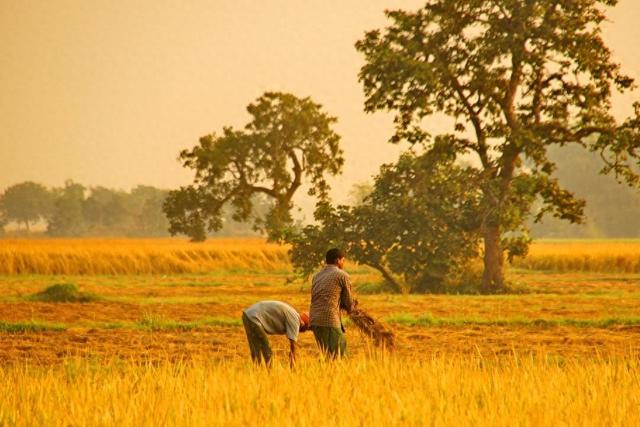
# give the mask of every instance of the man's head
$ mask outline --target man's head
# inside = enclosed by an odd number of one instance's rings
[[[300,319],[300,325],[299,330],[300,332],[304,332],[310,329],[310,321],[309,314],[306,312],[301,312],[299,313]]]
[[[333,248],[326,252],[326,264],[336,265],[338,268],[342,269],[344,265],[345,255],[339,248]]]

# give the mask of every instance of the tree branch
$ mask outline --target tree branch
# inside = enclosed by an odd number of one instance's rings
[[[301,185],[302,173],[302,167],[293,149],[288,152],[288,155],[293,162],[293,168],[294,178],[285,195],[286,199],[290,200],[295,192]]]
[[[449,71],[447,67],[444,67],[446,72],[447,77],[450,81],[459,99],[462,103],[473,125],[476,135],[477,143],[477,147],[470,147],[477,152],[484,168],[488,170],[491,166],[487,153],[486,138],[479,115],[479,111],[475,110],[469,101],[468,97],[465,96],[463,87],[455,75]],[[480,112],[484,106],[483,104],[480,109]]]
[[[272,197],[277,199],[279,198],[279,194],[273,189],[260,186],[248,185],[247,186],[248,189],[254,192],[258,192],[266,194]]]

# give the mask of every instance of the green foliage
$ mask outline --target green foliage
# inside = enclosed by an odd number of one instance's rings
[[[409,153],[402,155],[397,163],[384,165],[375,180],[373,189],[360,205],[331,207],[328,203],[319,204],[315,214],[318,224],[306,226],[300,233],[290,236],[292,262],[297,271],[306,276],[317,268],[326,249],[333,246],[344,248],[350,259],[378,270],[396,292],[441,292],[446,285],[464,272],[470,260],[477,256],[479,236],[476,214],[480,193],[467,183],[475,178],[475,170],[455,165],[453,155],[443,159],[443,153],[431,151],[420,156]]]
[[[162,205],[169,191],[141,185],[134,188],[130,193],[99,187],[92,188],[90,194],[83,203],[83,214],[86,225],[86,234],[95,235],[144,236],[163,236],[167,235],[168,222],[162,210]]]
[[[0,198],[0,235],[4,234],[4,227],[11,222],[19,222],[27,226],[37,220],[44,219],[47,223],[47,233],[52,236],[167,236],[169,224],[162,208],[169,191],[140,185],[128,192],[98,186],[90,189],[68,180],[63,188],[48,189],[40,185],[27,182],[18,184],[8,188]],[[217,234],[252,235],[256,232],[248,225],[233,221],[231,212],[226,208],[223,213],[223,229]],[[267,212],[266,201],[256,196],[254,203],[257,212]],[[26,214],[30,215],[28,221],[24,220]],[[34,216],[36,212],[40,212],[39,216]]]
[[[0,237],[4,236],[6,232],[4,227],[9,223],[9,220],[5,217],[3,212],[1,210],[0,212]]]
[[[126,230],[130,227],[131,216],[127,199],[128,194],[122,191],[115,191],[100,186],[91,189],[91,193],[82,203],[82,211],[84,219],[87,224],[87,228],[90,228],[99,234],[109,231],[115,231],[116,234],[124,235]]]
[[[406,313],[397,313],[387,317],[385,321],[391,324],[395,324],[407,326],[426,327],[437,327],[492,326],[523,327],[545,328],[558,327],[599,328],[607,328],[625,326],[636,326],[640,325],[640,317],[621,317],[589,319],[555,318],[525,318],[519,317],[492,319],[488,319],[475,317],[471,318],[438,318],[429,313],[417,316]]]
[[[139,185],[132,190],[130,196],[133,203],[132,224],[130,235],[143,236],[163,236],[167,234],[169,223],[162,209],[163,204],[168,194],[168,190],[162,190],[149,186],[145,186]]]
[[[52,196],[45,186],[37,183],[28,181],[22,183],[16,184],[6,189],[0,197],[0,229],[8,223],[13,221],[19,224],[24,224],[27,232],[30,230],[30,224],[47,218],[50,213],[52,206]]]
[[[310,98],[298,98],[289,94],[267,92],[246,108],[253,119],[240,131],[225,126],[221,135],[212,134],[201,137],[199,143],[194,149],[181,151],[180,157],[184,166],[195,170],[195,183],[170,193],[164,205],[164,210],[169,220],[171,234],[185,233],[195,241],[204,240],[207,232],[221,229],[223,225],[223,208],[230,205],[233,210],[233,219],[237,221],[253,221],[255,228],[266,231],[270,239],[279,241],[284,230],[292,225],[291,209],[293,208],[292,197],[306,178],[310,186],[309,194],[325,200],[329,189],[325,176],[339,174],[343,163],[342,151],[339,147],[340,137],[331,129],[336,119],[323,112],[320,105],[312,102]],[[267,197],[273,203],[266,213],[257,212],[254,205],[256,195]]]
[[[358,283],[356,287],[356,292],[360,295],[379,294],[393,292],[397,291],[387,282],[366,282],[364,283]]]
[[[79,236],[85,233],[86,229],[85,219],[83,213],[83,205],[85,198],[85,187],[70,180],[65,183],[65,188],[54,190],[55,198],[53,211],[47,227],[47,233],[52,236]]]
[[[605,238],[640,237],[640,191],[635,188],[620,186],[612,176],[603,176],[596,173],[601,164],[601,160],[597,153],[592,153],[575,146],[558,147],[549,148],[549,156],[558,166],[557,175],[560,182],[579,197],[586,201],[585,216],[584,224],[572,225],[555,218],[546,218],[541,222],[532,225],[532,234],[537,237]]]
[[[8,322],[0,321],[0,333],[20,333],[31,332],[54,331],[63,331],[67,329],[66,325],[58,323],[49,323],[37,321],[19,322]]]
[[[32,299],[41,302],[52,302],[56,303],[63,302],[73,302],[86,303],[101,300],[97,295],[88,293],[80,292],[78,288],[75,284],[70,284],[55,284],[48,287],[40,293],[33,295]]]
[[[241,325],[241,320],[227,317],[209,317],[189,322],[184,322],[168,319],[160,315],[149,313],[145,313],[142,319],[134,325],[139,329],[143,329],[156,331],[167,330],[191,330],[211,326],[236,327]]]
[[[632,87],[632,79],[621,72],[601,38],[602,6],[615,5],[616,0],[583,0],[566,3],[553,0],[429,0],[416,12],[390,11],[386,14],[392,22],[383,30],[370,31],[355,45],[366,59],[359,76],[366,96],[365,107],[367,111],[387,110],[395,112],[396,131],[391,140],[436,147],[456,155],[470,154],[476,156],[479,173],[467,183],[483,192],[479,213],[484,241],[484,292],[499,292],[504,288],[503,251],[508,249],[510,257],[526,253],[528,238],[526,221],[537,198],[541,207],[534,219],[538,222],[545,214],[575,222],[582,221],[584,203],[560,186],[554,174],[556,166],[547,156],[548,146],[574,144],[599,153],[604,163],[601,172],[614,174],[632,186],[640,183],[637,171],[640,143],[640,104],[636,104],[635,116],[619,124],[609,112],[612,88],[622,91]],[[450,133],[433,136],[423,128],[422,119],[437,113],[449,116],[454,122]]]

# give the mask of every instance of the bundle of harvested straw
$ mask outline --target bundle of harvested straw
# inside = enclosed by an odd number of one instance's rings
[[[393,350],[395,346],[395,334],[385,325],[368,314],[359,307],[355,307],[349,314],[351,320],[362,333],[371,338],[376,346],[385,348],[389,350]]]

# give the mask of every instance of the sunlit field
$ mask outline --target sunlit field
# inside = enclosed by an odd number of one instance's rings
[[[192,243],[178,239],[42,239],[18,240],[4,239],[0,245],[0,274],[65,274],[69,275],[116,274],[158,274],[203,273],[219,270],[286,271],[291,269],[287,254],[287,247],[267,243],[260,239],[215,239],[200,243]],[[515,260],[514,267],[534,270],[599,272],[640,273],[640,240],[612,240],[550,241],[533,243],[528,257]]]
[[[251,366],[240,316],[242,310],[258,300],[279,299],[305,311],[309,303],[309,282],[295,277],[287,259],[287,249],[258,240],[212,240],[200,245],[177,240],[6,240],[0,241],[0,396],[0,425],[338,425],[637,425],[640,420],[640,273],[604,259],[638,260],[640,241],[543,242],[531,246],[531,258],[508,268],[508,279],[517,293],[504,295],[405,295],[380,293],[378,274],[367,268],[347,263],[362,306],[371,314],[388,324],[397,334],[397,349],[392,353],[376,350],[346,319],[349,358],[334,364],[321,359],[311,333],[301,334],[299,365],[292,371],[287,364],[287,343],[283,337],[271,337],[276,359],[272,371]],[[42,291],[54,284],[74,284],[84,299],[80,302],[55,302],[42,297]],[[572,263],[574,259],[588,260],[581,265]],[[552,259],[550,264],[534,263]]]
[[[57,367],[28,368],[21,366],[0,368],[0,422],[10,425],[89,425],[156,426],[162,425],[227,426],[269,425],[298,426],[336,425],[342,426],[435,425],[469,426],[474,425],[509,426],[538,426],[542,425],[597,426],[638,425],[640,421],[638,386],[640,369],[635,359],[627,361],[615,360],[563,361],[540,358],[522,358],[484,359],[476,357],[435,357],[425,355],[409,359],[356,357],[340,363],[322,363],[306,357],[294,371],[279,365],[270,371],[253,368],[239,360],[214,363],[208,361],[153,364],[69,362]]]
[[[289,269],[287,250],[281,246],[269,244],[260,239],[218,239],[196,244],[184,240],[170,239],[52,239],[35,240],[3,240],[0,246],[0,274],[156,274],[201,273],[225,269],[255,269],[259,271],[268,271]]]
[[[594,240],[574,241],[551,240],[534,243],[531,247],[530,254],[527,258],[518,259],[514,262],[514,266],[536,270],[548,270],[564,272],[572,271],[622,273],[640,273],[640,240]]]

